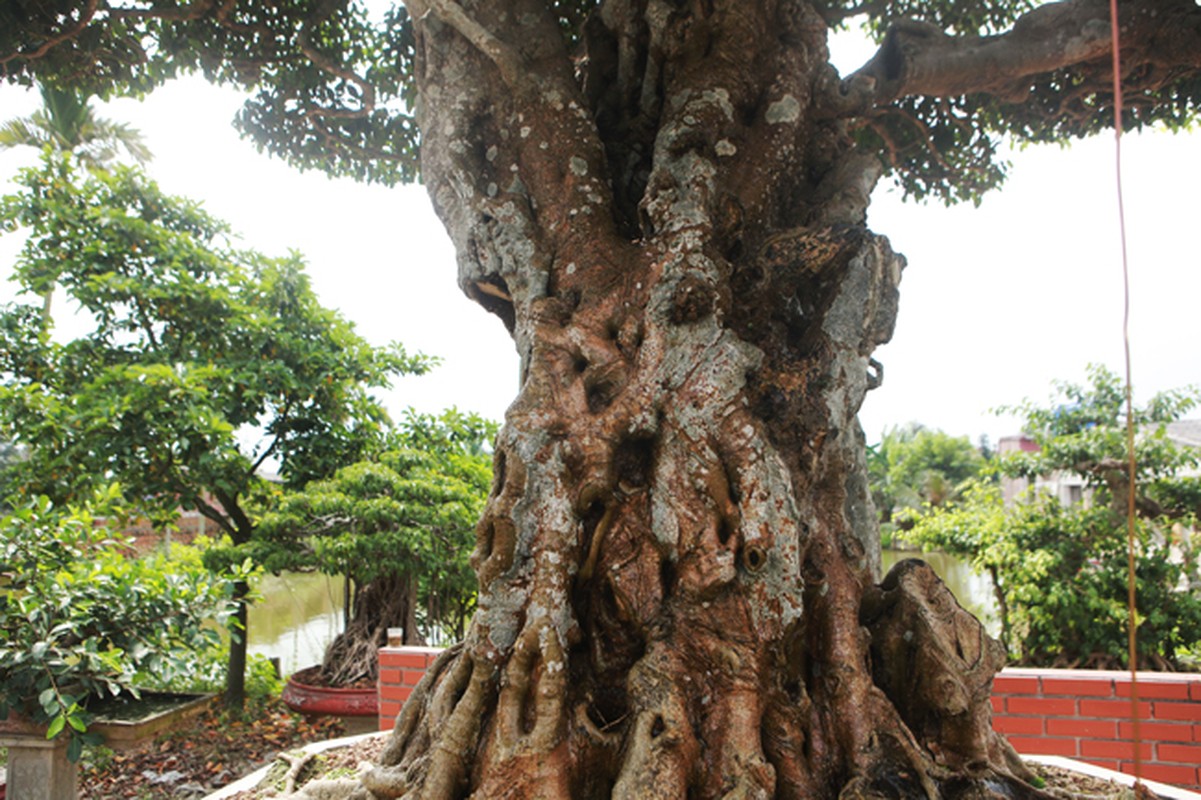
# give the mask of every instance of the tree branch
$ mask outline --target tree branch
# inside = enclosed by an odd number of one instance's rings
[[[229,531],[234,544],[243,544],[248,540],[254,528],[253,524],[243,509],[239,505],[236,493],[232,494],[222,491],[215,490],[212,494],[225,510],[227,519],[224,527]]]
[[[214,506],[204,501],[202,495],[195,500],[197,510],[201,515],[217,524],[220,528],[232,537],[236,536],[236,531],[227,516],[220,511]]]
[[[515,48],[499,39],[467,14],[461,6],[453,0],[426,0],[428,4],[428,11],[433,13],[438,19],[451,27],[465,38],[496,65],[505,83],[512,88],[518,85],[523,75],[523,59]]]
[[[993,36],[951,36],[926,22],[900,20],[891,27],[875,57],[838,86],[840,114],[861,113],[905,96],[953,97],[984,92],[1010,102],[1022,102],[1030,96],[1034,77],[1108,58],[1110,53],[1108,5],[1104,0],[1067,0],[1038,7],[1020,18],[1009,33]],[[1201,10],[1194,3],[1175,0],[1141,0],[1122,6],[1123,61],[1131,72],[1147,65],[1161,64],[1201,70]],[[1180,71],[1163,70],[1159,87],[1180,78]],[[1143,90],[1159,88],[1143,84]]]
[[[302,53],[316,66],[323,71],[358,87],[361,93],[359,109],[310,109],[305,115],[316,114],[322,117],[339,118],[361,118],[371,113],[375,107],[375,89],[373,85],[350,69],[344,67],[318,51],[313,46],[308,32],[316,23],[325,21],[333,10],[330,6],[326,12],[315,19],[306,20],[297,35],[297,44]]]
[[[93,18],[98,8],[98,0],[87,0],[87,4],[83,10],[78,21],[58,35],[49,37],[42,45],[32,52],[24,53],[17,49],[10,53],[0,57],[0,66],[18,58],[22,58],[31,61],[41,58],[51,49],[62,42],[76,37],[86,28]]]

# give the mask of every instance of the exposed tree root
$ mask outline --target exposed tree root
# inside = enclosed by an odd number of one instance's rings
[[[359,781],[314,781],[295,796],[309,800],[345,800],[492,798],[572,798],[766,800],[773,798],[830,797],[838,800],[1024,798],[1039,800],[1052,796],[1032,787],[1033,776],[1005,740],[991,730],[990,681],[1002,664],[1001,651],[926,564],[912,559],[896,565],[882,583],[866,591],[860,613],[870,643],[872,684],[866,695],[871,730],[858,753],[844,755],[841,767],[829,765],[839,745],[838,720],[819,713],[805,685],[761,688],[733,679],[719,695],[694,682],[688,646],[652,645],[628,672],[625,715],[606,721],[580,703],[569,712],[567,699],[578,694],[562,677],[566,670],[546,668],[565,656],[543,625],[528,627],[503,673],[474,659],[464,644],[447,650],[430,669],[403,710],[378,766]],[[728,652],[726,668],[757,675],[754,663],[736,664]]]
[[[391,627],[403,627],[405,644],[421,644],[422,640],[416,628],[416,614],[417,588],[415,579],[407,575],[394,574],[382,576],[359,587],[354,600],[353,612],[345,630],[338,634],[326,650],[318,676],[325,686],[349,686],[361,681],[374,681],[378,675],[378,648],[387,642],[387,629]]]

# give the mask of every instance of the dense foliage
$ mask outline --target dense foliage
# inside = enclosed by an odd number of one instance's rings
[[[212,80],[254,90],[235,123],[257,146],[298,166],[385,184],[414,180],[418,173],[420,139],[413,110],[415,42],[410,14],[398,4],[382,12],[366,2],[195,4],[127,4],[111,0],[67,0],[49,5],[21,0],[0,10],[0,76],[29,85],[32,80],[81,86],[96,93],[142,93],[183,72],[201,71]],[[861,114],[853,132],[861,145],[876,153],[910,195],[978,202],[984,192],[1003,181],[1007,166],[1000,157],[999,136],[1032,142],[1060,141],[1097,132],[1113,123],[1113,96],[1102,64],[1051,69],[1001,90],[984,80],[978,90],[942,96],[899,97]],[[948,33],[963,38],[1001,33],[1037,5],[1026,0],[995,3],[896,0],[884,3],[819,3],[822,22],[833,27],[861,26],[882,42],[878,70],[895,80],[897,54],[914,40],[927,47]],[[1181,129],[1195,121],[1201,81],[1188,72],[1156,65],[1128,72],[1123,127],[1133,130],[1153,123]],[[587,0],[556,0],[551,4],[570,52],[582,61],[588,44],[586,22],[601,6]],[[848,96],[857,94],[856,76],[846,76]]]
[[[356,459],[378,444],[388,418],[370,389],[387,385],[392,375],[425,371],[431,361],[406,354],[399,344],[376,348],[357,335],[350,323],[318,302],[298,254],[275,258],[233,247],[231,230],[190,201],[165,195],[139,171],[124,167],[83,175],[66,157],[47,150],[39,167],[21,171],[17,192],[0,199],[0,230],[27,234],[13,274],[24,295],[41,298],[57,285],[79,309],[87,328],[70,341],[58,341],[42,305],[20,301],[0,308],[0,437],[24,446],[28,457],[10,469],[10,479],[26,496],[45,495],[59,501],[86,497],[98,483],[118,479],[131,506],[160,526],[172,524],[181,509],[196,509],[236,543],[248,541],[255,526],[249,505],[268,490],[262,470],[275,467],[286,484],[300,486]],[[231,663],[231,704],[238,705],[240,665]]]
[[[908,525],[909,515],[926,505],[939,506],[959,497],[966,481],[979,475],[986,463],[984,455],[965,437],[956,437],[913,423],[903,427],[895,427],[885,432],[878,443],[867,449],[867,464],[872,498],[880,517],[883,535],[890,536],[898,525]]]
[[[131,501],[165,522],[181,507],[199,509],[238,539],[238,499],[251,488],[258,467],[273,461],[285,480],[298,485],[325,474],[378,441],[386,415],[368,388],[385,385],[392,374],[424,371],[429,361],[406,355],[399,345],[376,349],[356,335],[351,324],[318,303],[297,254],[278,259],[230,247],[230,230],[191,202],[164,195],[138,171],[124,168],[83,178],[65,161],[47,154],[41,168],[22,171],[19,193],[0,199],[0,225],[28,233],[14,273],[23,290],[36,295],[56,281],[90,322],[86,332],[65,343],[43,334],[36,306],[11,303],[0,312],[2,428],[15,442],[30,444],[29,459],[20,465],[27,491],[71,498],[107,476],[120,477]],[[241,433],[260,433],[252,446],[243,446]]]
[[[924,547],[963,556],[993,580],[1002,619],[1002,638],[1018,663],[1032,666],[1118,668],[1127,662],[1127,534],[1123,523],[1106,507],[1065,506],[1056,499],[1042,495],[1006,507],[997,484],[976,484],[962,501],[923,517],[906,537]],[[1201,548],[1196,547],[1196,527],[1157,527],[1145,522],[1138,527],[1136,573],[1140,667],[1156,669],[1178,669],[1180,656],[1201,644]]]
[[[68,754],[74,761],[88,737],[88,701],[134,690],[137,672],[151,673],[167,683],[190,671],[195,654],[219,644],[218,631],[208,622],[225,619],[234,612],[233,585],[249,576],[248,565],[241,565],[217,577],[199,564],[166,563],[160,558],[134,559],[102,519],[117,511],[118,494],[115,488],[97,496],[95,506],[56,506],[44,497],[28,499],[0,521],[0,653],[0,715],[14,709],[47,726],[47,736],[70,735]]]
[[[1036,493],[1006,505],[999,484],[974,483],[961,501],[929,510],[907,536],[923,546],[962,555],[992,578],[1001,612],[1004,642],[1022,663],[1043,666],[1115,666],[1127,662],[1127,497],[1124,395],[1117,377],[1102,367],[1090,367],[1090,385],[1057,384],[1057,397],[1046,407],[1028,401],[1020,407],[1026,418],[1025,429],[1040,446],[1039,452],[1011,454],[998,465],[1010,479],[1066,474],[1081,475],[1092,490],[1085,504],[1065,505],[1058,498]],[[1196,390],[1178,390],[1157,395],[1135,413],[1140,428],[1136,443],[1136,576],[1139,652],[1143,667],[1176,668],[1181,654],[1201,644],[1201,549],[1198,528],[1201,479],[1195,472],[1201,453],[1173,442],[1162,427],[1196,405]]]

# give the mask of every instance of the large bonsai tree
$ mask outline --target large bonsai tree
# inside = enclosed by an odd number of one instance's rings
[[[424,644],[428,637],[461,639],[474,601],[474,581],[468,561],[475,523],[483,509],[491,475],[486,447],[496,433],[496,424],[451,409],[438,416],[410,412],[390,434],[385,451],[339,470],[331,477],[284,494],[261,521],[249,543],[232,549],[230,563],[238,563],[244,556],[272,571],[315,571],[346,576],[355,589],[347,626],[327,647],[322,663],[308,678],[323,685],[345,686],[366,680],[374,682],[378,674],[378,647],[386,643],[388,628],[401,628],[404,644]]]
[[[913,195],[972,200],[1001,180],[995,137],[1058,141],[1103,130],[1113,121],[1109,8],[1097,0],[1030,3],[588,0],[411,0],[376,24],[347,3],[62,1],[0,18],[0,61],[12,79],[72,80],[144,88],[182,68],[257,88],[239,121],[259,144],[304,166],[386,182],[421,175],[456,247],[463,291],[503,319],[522,358],[522,385],[497,442],[493,490],[476,535],[479,608],[466,640],[441,660],[405,710],[381,766],[350,791],[377,797],[705,798],[1038,795],[1010,750],[989,728],[988,687],[1003,655],[924,567],[907,562],[877,585],[878,541],[856,411],[881,374],[871,352],[891,335],[903,259],[864,225],[871,188],[889,172]],[[1133,0],[1120,6],[1127,127],[1193,120],[1201,85],[1201,10],[1191,0]],[[841,77],[828,62],[827,35],[859,14],[881,36],[880,52],[857,72]]]

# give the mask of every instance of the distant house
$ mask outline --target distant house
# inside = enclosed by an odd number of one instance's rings
[[[172,542],[191,544],[197,536],[207,535],[220,535],[219,527],[195,510],[181,510],[174,530],[163,528],[156,528],[150,520],[145,518],[132,519],[122,528],[121,535],[132,539],[132,548],[138,555],[144,555],[156,549],[167,546]]]
[[[1064,471],[1057,471],[1051,474],[1032,479],[1018,478],[1003,478],[1001,482],[1004,501],[1008,505],[1031,488],[1055,497],[1064,506],[1091,502],[1091,492],[1084,478],[1078,474]],[[1165,432],[1169,440],[1181,446],[1201,449],[1201,419],[1189,420],[1179,420],[1165,425]],[[1003,454],[1010,452],[1037,452],[1040,448],[1033,440],[1023,435],[1013,435],[1000,438],[996,452]],[[1191,470],[1188,474],[1192,475],[1201,474],[1201,471]]]

